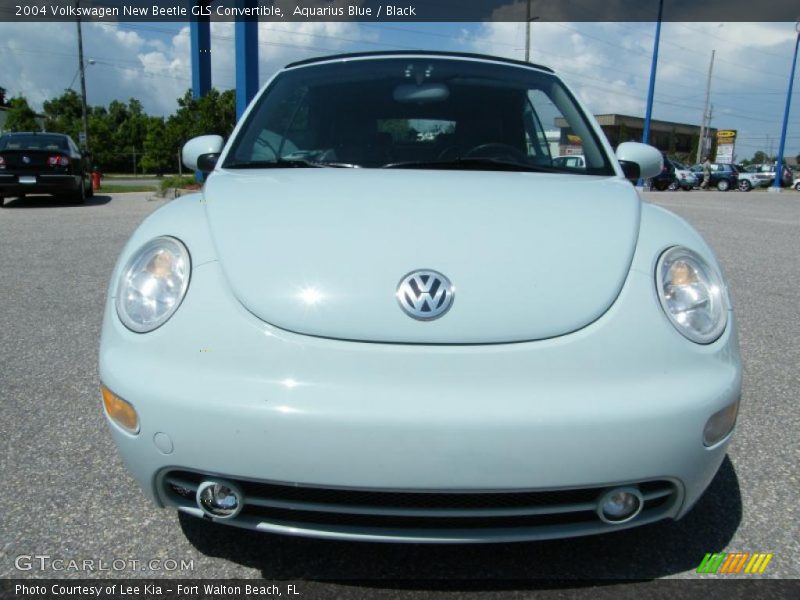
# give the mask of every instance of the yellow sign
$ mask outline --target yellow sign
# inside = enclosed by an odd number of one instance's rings
[[[735,130],[719,130],[716,135],[718,139],[729,138],[735,138],[737,133]]]

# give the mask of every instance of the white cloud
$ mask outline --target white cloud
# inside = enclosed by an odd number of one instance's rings
[[[155,114],[169,114],[176,109],[176,99],[192,86],[189,25],[154,23],[130,24],[120,23],[85,23],[83,29],[85,58],[95,60],[86,70],[88,103],[106,105],[112,100],[140,99],[146,111]],[[38,111],[45,100],[61,94],[71,83],[77,91],[79,84],[74,77],[78,67],[76,26],[71,23],[14,24],[0,23],[0,62],[3,66],[0,84],[8,89],[9,95],[24,94]],[[266,23],[259,24],[259,70],[262,83],[286,63],[306,57],[346,51],[359,44],[377,40],[377,33],[362,30],[356,23],[332,22]],[[235,88],[234,25],[231,21],[211,23],[212,47],[212,84],[220,89]]]
[[[776,152],[796,31],[790,23],[663,23],[662,28],[653,118],[699,124],[702,118],[706,78],[712,50],[716,50],[711,101],[714,106],[713,126],[739,130],[738,155],[743,158],[762,148]],[[531,24],[531,61],[547,65],[559,72],[594,113],[614,112],[642,116],[645,110],[655,31],[655,23],[535,23]],[[465,31],[458,41],[462,49],[520,59],[524,57],[524,23],[486,23],[471,31]],[[786,154],[793,156],[800,152],[800,105],[791,114]]]
[[[653,118],[699,124],[705,91],[705,78],[712,49],[716,50],[712,94],[715,127],[739,129],[741,156],[749,155],[757,149],[777,148],[795,32],[792,23],[667,23],[663,25]],[[592,111],[644,114],[655,27],[654,23],[533,23],[531,27],[532,60],[557,69]],[[169,23],[106,24],[88,23],[84,25],[85,55],[97,62],[87,69],[87,92],[91,104],[107,104],[114,99],[140,98],[147,112],[166,115],[176,108],[175,100],[191,86],[190,42],[188,25]],[[524,23],[444,24],[437,28],[421,23],[390,27],[341,22],[260,23],[259,28],[259,71],[262,84],[285,63],[315,55],[397,46],[470,51],[522,59],[524,55]],[[73,23],[1,24],[0,29],[0,83],[12,94],[23,93],[38,110],[46,99],[61,94],[72,82],[77,70],[76,29]],[[229,89],[235,86],[234,23],[212,22],[212,81],[217,88]],[[795,99],[790,125],[787,155],[800,153],[800,103]],[[447,29],[453,36],[437,33]]]

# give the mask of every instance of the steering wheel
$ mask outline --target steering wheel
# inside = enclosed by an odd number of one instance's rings
[[[460,155],[460,148],[456,145],[452,145],[443,149],[437,156],[437,160],[457,160]]]
[[[528,156],[523,152],[517,148],[508,144],[500,143],[483,143],[472,148],[464,154],[464,157],[501,158],[510,158],[517,162],[524,164],[528,162]]]

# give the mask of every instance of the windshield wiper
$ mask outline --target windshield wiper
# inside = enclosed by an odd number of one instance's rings
[[[257,169],[280,168],[323,168],[327,167],[334,168],[358,168],[359,165],[349,163],[337,162],[316,161],[305,159],[278,159],[280,160],[264,161],[265,160],[242,162],[237,162],[223,165],[223,168],[240,169]]]
[[[418,161],[407,161],[383,164],[382,168],[430,169],[462,169],[512,171],[547,172],[560,172],[557,168],[538,165],[531,165],[489,157],[461,157],[456,159],[448,160]]]

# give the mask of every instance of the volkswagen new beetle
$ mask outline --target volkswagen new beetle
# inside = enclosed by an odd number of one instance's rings
[[[293,63],[279,72],[255,99],[226,143],[218,136],[197,137],[184,145],[183,161],[208,176],[201,193],[178,198],[144,220],[122,252],[109,287],[100,352],[103,403],[113,437],[127,466],[152,502],[209,520],[269,532],[353,540],[424,542],[483,542],[555,538],[613,531],[686,515],[712,480],[726,452],[740,403],[741,367],[731,301],[714,252],[684,220],[641,200],[629,180],[660,173],[662,157],[653,147],[624,142],[613,152],[596,121],[554,72],[544,67],[484,56],[419,52],[345,55]],[[562,149],[549,132],[560,129],[564,143],[580,144],[583,165],[554,162]]]

